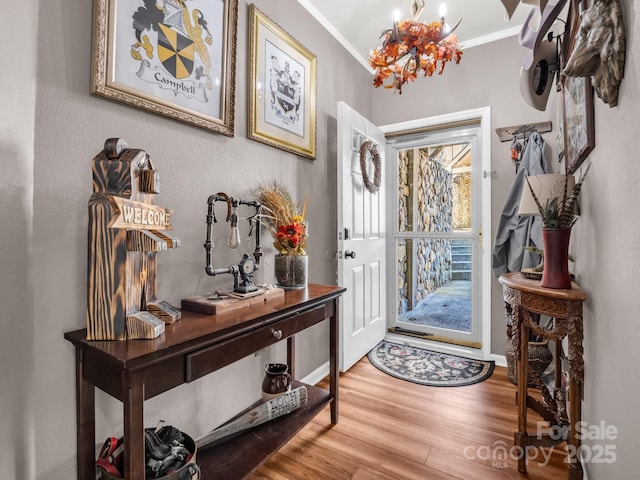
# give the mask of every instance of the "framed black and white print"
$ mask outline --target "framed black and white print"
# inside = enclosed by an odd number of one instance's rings
[[[249,5],[249,38],[250,46],[249,65],[248,138],[312,159],[316,158],[316,56],[258,10],[254,5]]]
[[[94,36],[92,82],[92,93],[129,105],[229,136],[234,136],[235,70],[238,0],[94,0]]]

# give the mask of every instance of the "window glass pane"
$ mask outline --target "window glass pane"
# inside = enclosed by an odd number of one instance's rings
[[[409,323],[467,332],[471,332],[471,258],[472,244],[471,240],[433,239],[401,239],[397,240],[398,304],[399,321]]]
[[[398,155],[398,223],[397,227],[399,232],[450,232],[456,230],[471,229],[471,161],[470,144],[465,142],[451,145],[439,145],[413,149],[399,150]]]

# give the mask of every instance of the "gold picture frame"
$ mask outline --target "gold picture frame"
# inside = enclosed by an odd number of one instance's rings
[[[316,77],[317,60],[316,56],[251,4],[249,8],[249,39],[250,43],[248,101],[248,138],[311,159],[316,158]]]
[[[235,82],[238,0],[192,0],[188,3],[183,0],[94,0],[93,62],[91,92],[123,104],[142,109],[230,137],[234,137]]]

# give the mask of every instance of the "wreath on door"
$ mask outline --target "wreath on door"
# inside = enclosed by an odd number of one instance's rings
[[[361,144],[360,151],[360,168],[365,188],[371,193],[375,193],[379,190],[381,179],[381,159],[375,143],[369,140],[367,140]],[[373,182],[370,178],[366,166],[366,162],[367,154],[370,154],[374,169]]]

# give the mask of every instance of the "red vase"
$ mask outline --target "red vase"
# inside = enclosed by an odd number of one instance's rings
[[[561,228],[543,228],[542,232],[544,248],[544,257],[543,274],[541,282],[542,287],[557,289],[571,289],[571,283],[568,265],[569,257],[568,252],[571,229]]]

